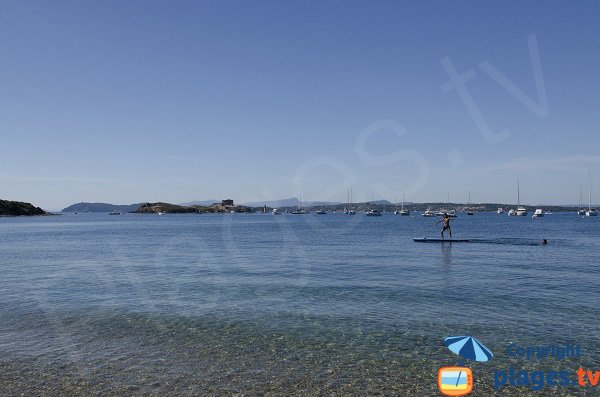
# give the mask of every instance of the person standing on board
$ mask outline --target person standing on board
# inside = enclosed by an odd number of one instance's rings
[[[452,239],[452,233],[450,225],[450,222],[451,218],[448,213],[445,213],[442,219],[436,223],[436,225],[440,223],[441,222],[443,222],[443,227],[441,231],[441,234],[443,240],[444,238],[444,231],[448,229],[449,233],[450,239]]]

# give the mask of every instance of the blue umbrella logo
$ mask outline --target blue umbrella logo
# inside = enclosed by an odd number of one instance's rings
[[[451,351],[463,357],[463,358],[480,362],[487,362],[493,357],[493,353],[475,338],[471,336],[450,336],[445,338],[444,343]]]

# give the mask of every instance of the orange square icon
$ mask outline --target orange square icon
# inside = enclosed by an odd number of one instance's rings
[[[441,393],[447,396],[463,396],[471,393],[473,388],[473,376],[471,368],[461,367],[450,367],[443,367],[438,370],[438,386]]]

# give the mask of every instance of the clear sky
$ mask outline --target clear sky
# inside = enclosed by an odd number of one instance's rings
[[[303,200],[345,200],[348,188],[353,187],[355,201],[376,199],[428,201],[467,201],[469,190],[473,202],[516,202],[517,182],[520,178],[522,203],[578,203],[581,184],[587,198],[588,170],[592,173],[592,192],[600,202],[600,155],[597,142],[600,123],[600,3],[596,1],[483,2],[477,1],[210,1],[3,1],[0,7],[0,198],[28,201],[52,211],[82,200],[121,203],[156,201],[180,202],[230,197],[240,202],[302,195]]]

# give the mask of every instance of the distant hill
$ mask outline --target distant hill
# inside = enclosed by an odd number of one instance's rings
[[[44,215],[48,215],[48,213],[40,208],[36,207],[29,203],[14,201],[0,200],[0,216],[23,216]]]
[[[367,202],[374,205],[390,205],[394,204],[387,200],[374,200],[374,201]]]
[[[138,209],[142,204],[142,203],[126,205],[117,205],[105,203],[92,203],[82,202],[80,203],[74,204],[63,209],[61,212],[70,213],[78,212],[85,213],[108,213],[113,211],[132,212]]]
[[[250,207],[264,207],[265,205],[270,208],[274,208],[293,207],[297,206],[297,198],[288,198],[286,199],[274,200],[262,201],[243,203],[243,205]],[[326,206],[339,204],[339,202],[328,202],[310,201],[306,202],[301,202],[302,207]]]

